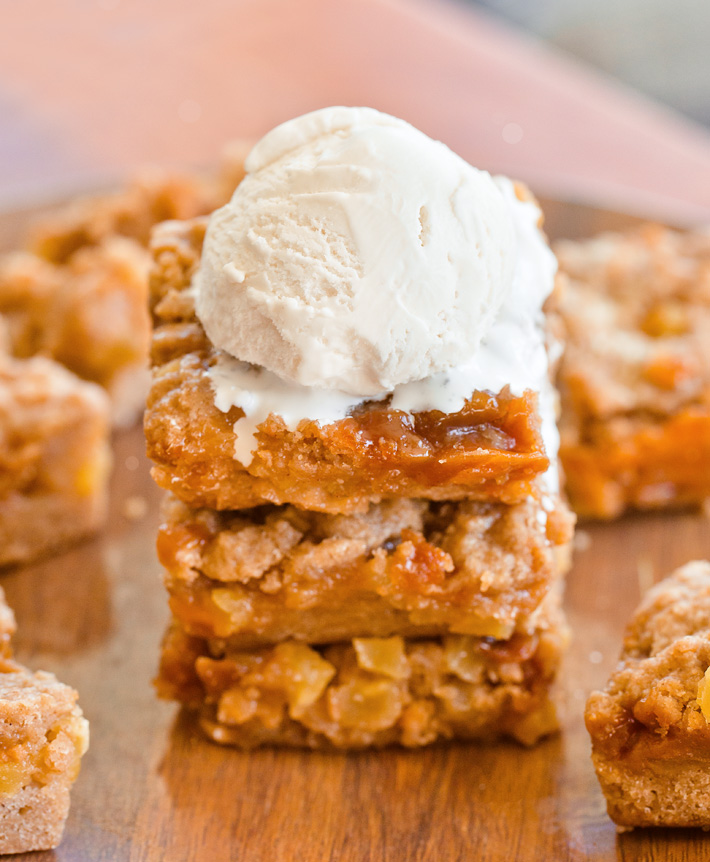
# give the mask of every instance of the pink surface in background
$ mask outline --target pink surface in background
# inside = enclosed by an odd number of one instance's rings
[[[202,164],[214,161],[225,142],[235,137],[254,138],[286,118],[329,104],[367,104],[405,118],[479,166],[525,179],[540,193],[690,220],[710,220],[710,136],[701,128],[509,30],[483,14],[446,0],[204,0],[190,3],[162,0],[22,0],[5,6],[0,53],[0,204],[113,179],[143,164]]]

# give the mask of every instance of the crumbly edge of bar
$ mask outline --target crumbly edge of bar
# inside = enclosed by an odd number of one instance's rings
[[[678,760],[667,763],[660,761],[649,761],[645,772],[635,771],[631,773],[616,762],[593,755],[596,771],[607,802],[607,810],[612,820],[620,827],[627,829],[639,827],[691,827],[710,828],[710,812],[707,807],[710,794],[710,778],[707,761],[701,762],[690,759],[679,768]]]
[[[70,805],[70,792],[71,782],[66,776],[57,776],[44,785],[32,784],[25,787],[12,797],[6,798],[0,793],[0,854],[10,854],[53,849],[58,846],[62,838]]]
[[[710,825],[710,812],[702,819],[699,804],[701,785],[694,784],[698,771],[706,770],[710,759],[710,705],[706,674],[710,666],[710,564],[698,561],[683,566],[649,592],[632,618],[626,633],[620,664],[603,691],[593,691],[587,703],[584,719],[592,739],[594,764],[612,816],[620,825]],[[675,781],[677,795],[672,792]]]
[[[0,567],[15,567],[31,564],[58,554],[90,538],[100,531],[106,522],[108,503],[104,488],[90,496],[70,497],[59,492],[34,496],[13,495],[0,517]],[[101,458],[102,464],[109,459]]]
[[[250,647],[291,636],[308,641],[327,642],[346,639],[356,634],[425,636],[450,631],[503,638],[532,626],[531,617],[562,571],[556,548],[571,541],[573,519],[561,502],[548,514],[535,499],[513,506],[467,502],[439,504],[424,500],[402,499],[371,505],[366,513],[347,516],[305,512],[290,506],[261,508],[243,512],[192,510],[170,495],[164,501],[158,548],[173,611],[193,635],[228,638],[233,646]],[[339,588],[370,607],[372,625],[383,624],[381,629],[350,631],[344,624],[334,635],[328,627],[348,613],[347,597],[341,610],[330,607]],[[287,627],[303,622],[304,630],[286,628],[275,638],[279,616]],[[362,606],[356,615],[361,626]]]

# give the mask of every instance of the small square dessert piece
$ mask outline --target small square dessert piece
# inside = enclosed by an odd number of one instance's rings
[[[360,638],[316,648],[290,639],[272,647],[248,651],[225,649],[223,641],[209,641],[189,636],[174,622],[165,637],[158,687],[160,695],[180,701],[198,713],[201,726],[214,742],[248,748],[266,745],[351,749],[398,744],[413,748],[452,738],[492,741],[507,736],[529,746],[558,727],[550,690],[567,637],[565,628],[554,608],[550,607],[538,617],[536,630],[501,641],[462,635],[413,640],[396,636],[385,638]]]
[[[33,673],[11,660],[0,657],[0,855],[55,848],[60,843],[70,803],[70,789],[79,772],[81,758],[88,747],[88,724],[77,704],[77,693],[71,688],[57,681],[52,674],[44,672]]]
[[[676,232],[652,224],[625,234],[608,234],[583,242],[559,242],[555,248],[566,283],[559,297],[559,309],[566,325],[567,346],[557,379],[562,402],[560,458],[566,475],[568,495],[574,510],[582,516],[613,518],[629,508],[645,509],[700,504],[710,496],[710,232]]]
[[[88,747],[88,724],[77,704],[77,692],[57,681],[52,674],[43,672],[32,673],[11,659],[11,638],[15,630],[14,617],[0,588],[0,855],[55,848],[60,841],[69,808],[70,789],[79,772],[80,760]]]
[[[0,566],[29,562],[91,534],[104,524],[107,504],[107,486],[110,461],[109,436],[109,404],[104,391],[94,384],[80,380],[58,364],[43,358],[19,360],[0,355]]]
[[[268,506],[237,512],[217,512],[208,509],[192,510],[173,497],[166,498],[157,545],[174,616],[189,634],[206,638],[222,638],[233,648],[251,648],[293,638],[313,644],[395,634],[416,637],[453,633],[492,636],[499,640],[529,629],[538,606],[562,573],[561,549],[571,538],[572,522],[562,503],[548,514],[534,498],[512,506],[474,501],[443,503],[404,498],[372,505],[363,514],[335,515],[303,511],[291,506]]]
[[[710,827],[710,563],[692,561],[650,590],[632,618],[626,633],[620,663],[604,690],[591,693],[584,718],[592,740],[592,757],[611,818],[621,827],[651,826]]]

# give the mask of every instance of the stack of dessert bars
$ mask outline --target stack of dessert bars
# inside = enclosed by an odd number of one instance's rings
[[[167,492],[157,544],[173,617],[163,643],[158,690],[195,711],[206,734],[217,742],[247,747],[269,744],[348,749],[391,744],[418,746],[449,738],[489,740],[507,736],[529,745],[557,727],[550,691],[567,637],[559,602],[573,519],[545,477],[551,462],[543,445],[537,393],[475,392],[459,413],[402,413],[370,401],[343,420],[326,425],[304,419],[293,432],[273,413],[257,430],[258,447],[248,467],[235,459],[235,424],[242,414],[237,407],[224,414],[215,405],[209,370],[219,357],[195,315],[192,278],[198,266],[207,220],[200,219],[165,223],[154,233],[151,291],[155,328],[152,351],[153,379],[144,426],[155,479]]]

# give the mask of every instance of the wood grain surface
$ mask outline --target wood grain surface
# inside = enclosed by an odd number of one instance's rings
[[[647,830],[618,835],[607,816],[589,759],[589,743],[581,718],[588,690],[603,683],[615,663],[625,621],[645,589],[676,566],[692,558],[710,557],[708,519],[696,513],[628,517],[614,524],[583,524],[565,599],[574,637],[559,685],[565,713],[563,732],[529,751],[511,743],[487,747],[460,744],[419,751],[392,750],[347,755],[265,750],[246,754],[212,745],[171,705],[156,701],[151,686],[168,608],[154,551],[159,493],[149,478],[140,428],[116,436],[111,519],[104,536],[35,567],[4,573],[1,582],[18,617],[17,653],[31,667],[49,669],[80,690],[80,702],[91,723],[91,746],[75,789],[65,838],[58,851],[14,857],[34,862],[154,862],[221,862],[225,860],[323,862],[413,862],[419,860],[664,860],[678,862],[709,858],[710,836],[694,831]],[[578,235],[625,222],[624,218],[600,211],[549,203],[548,222],[556,235]],[[132,521],[126,514],[137,507],[135,497],[146,502],[146,514]],[[13,233],[0,222],[0,246]]]

